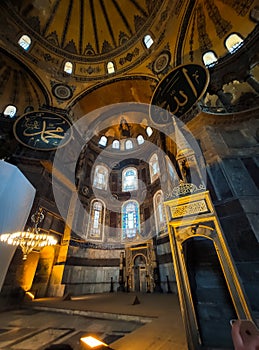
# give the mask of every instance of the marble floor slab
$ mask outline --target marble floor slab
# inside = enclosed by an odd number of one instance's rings
[[[108,320],[89,318],[78,315],[68,315],[56,312],[38,311],[27,309],[7,311],[0,313],[0,350],[43,350],[48,346],[52,344],[70,344],[74,350],[78,350],[82,349],[80,342],[80,337],[88,335],[95,335],[101,340],[109,344],[138,328],[142,325],[137,322],[130,322],[118,320]]]

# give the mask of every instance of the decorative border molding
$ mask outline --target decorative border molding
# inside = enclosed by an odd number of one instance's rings
[[[204,184],[200,184],[198,188],[195,184],[189,183],[180,183],[180,185],[174,188],[173,188],[172,192],[168,193],[167,192],[164,196],[166,201],[167,200],[171,198],[175,198],[178,197],[187,196],[194,193],[201,192],[206,190],[206,188]]]

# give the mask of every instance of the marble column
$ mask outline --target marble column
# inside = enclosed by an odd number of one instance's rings
[[[216,92],[216,93],[219,99],[223,105],[223,106],[227,112],[232,112],[231,104],[230,103],[229,99],[222,89],[221,89]]]

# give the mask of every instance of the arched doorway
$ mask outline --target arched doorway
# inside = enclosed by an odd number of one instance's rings
[[[251,319],[251,315],[238,274],[217,217],[208,191],[198,192],[165,202],[170,241],[174,263],[179,297],[183,319],[185,326],[188,344],[188,348],[194,350],[206,348],[229,348],[232,344],[231,333],[229,329],[229,319],[236,318]]]
[[[140,254],[136,256],[134,260],[133,270],[133,276],[134,282],[133,280],[134,291],[137,292],[146,292],[147,290],[147,275],[146,262],[146,258],[144,255]]]
[[[153,241],[149,241],[145,243],[147,244],[142,244],[131,246],[126,247],[125,254],[125,267],[127,283],[127,289],[132,292],[145,292],[149,293],[154,291],[154,267],[155,261],[153,245]]]
[[[237,315],[227,285],[220,263],[215,247],[212,240],[201,236],[192,237],[184,241],[182,245],[185,263],[192,297],[193,304],[195,311],[202,344],[209,347],[225,346],[232,347],[232,342],[231,333],[228,327],[228,323],[230,319],[237,319]]]

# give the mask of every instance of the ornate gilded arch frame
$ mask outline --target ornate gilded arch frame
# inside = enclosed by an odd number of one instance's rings
[[[198,350],[202,344],[198,324],[197,315],[195,311],[186,265],[183,249],[184,242],[193,237],[203,237],[212,241],[214,245],[222,270],[237,316],[243,319],[252,319],[248,304],[247,303],[237,270],[234,263],[229,249],[208,191],[198,191],[187,194],[186,192],[181,196],[172,199],[165,202],[166,216],[176,278],[181,311],[186,331],[187,339],[190,350]]]

